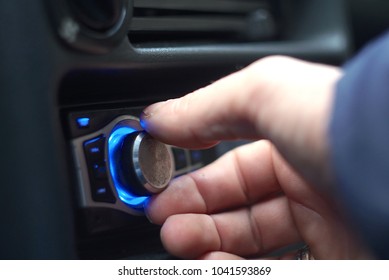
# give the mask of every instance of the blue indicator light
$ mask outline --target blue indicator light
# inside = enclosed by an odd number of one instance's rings
[[[105,137],[102,135],[100,135],[100,136],[84,142],[84,146],[87,152],[90,153],[94,154],[98,154],[103,152],[103,147],[101,147],[104,143],[101,142],[104,141]],[[100,144],[99,142],[100,140]]]
[[[98,147],[92,147],[90,150],[91,153],[99,153],[100,152],[100,148]]]
[[[105,187],[102,187],[98,189],[97,192],[99,194],[105,194],[107,191]]]
[[[134,209],[143,209],[144,204],[148,198],[147,196],[138,196],[131,193],[127,190],[125,186],[120,182],[118,171],[119,167],[117,158],[119,157],[123,140],[127,135],[132,133],[136,131],[135,129],[128,127],[118,127],[113,130],[108,140],[108,149],[109,165],[112,178],[115,187],[118,193],[119,199],[129,206]]]
[[[90,122],[90,118],[84,117],[82,118],[77,118],[77,120],[76,121],[79,128],[85,128],[89,127]]]

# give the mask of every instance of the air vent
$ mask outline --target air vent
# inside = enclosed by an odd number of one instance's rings
[[[259,41],[272,38],[276,35],[276,29],[270,5],[265,0],[134,0],[134,12],[129,34],[130,41],[133,43],[152,42],[196,42],[245,41]]]

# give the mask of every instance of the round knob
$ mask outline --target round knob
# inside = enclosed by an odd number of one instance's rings
[[[125,6],[125,0],[115,0],[111,1],[107,0],[69,0],[70,6],[80,22],[91,29],[98,32],[103,32],[107,31],[115,26],[119,22],[122,15],[123,10]]]
[[[161,192],[166,188],[172,177],[174,168],[171,152],[167,146],[153,138],[145,132],[136,131],[126,136],[123,140],[119,157],[120,174],[119,175],[123,185],[129,192],[140,196],[153,194]]]

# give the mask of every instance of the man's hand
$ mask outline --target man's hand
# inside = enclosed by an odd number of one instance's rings
[[[239,148],[225,155],[212,164],[190,174],[176,178],[165,192],[152,198],[147,209],[147,215],[154,223],[164,224],[161,233],[162,240],[168,251],[180,257],[189,258],[223,258],[258,257],[288,245],[303,241],[309,245],[315,258],[333,259],[346,258],[366,258],[364,251],[323,191],[332,183],[329,161],[329,148],[326,136],[335,85],[342,73],[337,68],[304,62],[284,57],[272,57],[261,60],[242,70],[182,98],[155,104],[145,109],[141,123],[150,134],[166,143],[188,148],[205,148],[215,145],[219,140],[234,139],[266,139]]]

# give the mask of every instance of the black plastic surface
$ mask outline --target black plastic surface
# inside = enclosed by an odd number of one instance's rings
[[[381,0],[347,0],[347,5],[349,9],[349,13],[355,46],[356,49],[360,49],[367,43],[371,40],[377,37],[383,33],[389,31],[389,1]]]
[[[174,158],[176,171],[177,170],[178,170],[186,168],[188,165],[188,161],[185,150],[177,148],[173,148],[172,150]]]
[[[132,10],[130,0],[117,0],[113,1],[97,0],[39,0],[46,2],[47,13],[44,17],[49,17],[51,30],[54,35],[70,48],[83,52],[97,54],[106,54],[119,44],[126,34]]]
[[[21,1],[0,1],[0,55],[1,59],[0,74],[0,116],[2,120],[0,155],[0,173],[2,180],[0,188],[0,259],[58,259],[76,258],[73,215],[71,189],[71,178],[66,161],[68,157],[56,100],[56,78],[54,73],[58,71],[52,62],[56,52],[56,45],[52,40],[52,35],[43,1],[19,0]]]
[[[107,0],[68,0],[71,10],[79,21],[84,24],[91,29],[98,32],[105,32],[114,27],[120,20],[122,10],[126,8],[125,0],[105,1]]]

